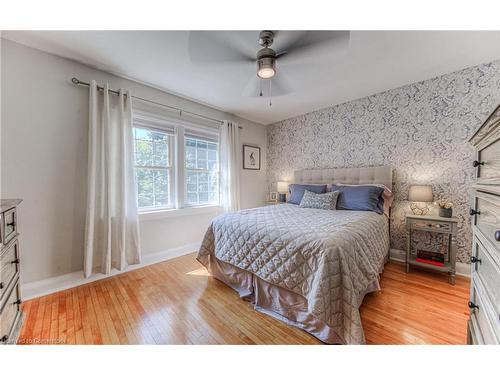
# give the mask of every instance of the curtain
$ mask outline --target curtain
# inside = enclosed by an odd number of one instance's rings
[[[113,268],[123,270],[127,265],[140,263],[140,249],[138,225],[137,196],[133,165],[134,157],[131,100],[131,93],[120,90],[118,95],[110,93],[107,83],[102,93],[98,91],[97,83],[93,80],[90,85],[89,108],[88,180],[84,258],[84,273],[86,278],[97,272],[109,274]]]
[[[220,178],[221,200],[221,204],[225,212],[236,211],[240,210],[240,192],[239,169],[240,164],[239,139],[239,124],[228,121],[224,121],[220,128]]]

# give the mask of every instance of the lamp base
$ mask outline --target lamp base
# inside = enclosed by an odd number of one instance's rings
[[[427,204],[423,203],[411,203],[410,206],[410,208],[413,214],[416,215],[422,215],[420,216],[428,215],[430,212],[430,210]]]
[[[280,193],[279,192],[278,197],[279,202],[285,203],[286,201],[286,193]]]

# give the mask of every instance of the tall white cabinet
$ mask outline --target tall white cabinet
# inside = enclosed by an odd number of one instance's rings
[[[471,290],[469,305],[471,313],[468,325],[468,344],[500,344],[500,105],[472,137],[469,142],[476,148],[476,156],[473,166],[476,170],[476,180],[473,186],[472,201],[470,212],[473,229],[473,244],[471,260],[472,273]]]

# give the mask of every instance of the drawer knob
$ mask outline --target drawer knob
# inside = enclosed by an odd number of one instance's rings
[[[470,260],[472,264],[473,263],[478,263],[476,262],[480,263],[482,262],[481,259],[478,258],[474,256],[471,256]]]
[[[21,299],[18,299],[14,302],[12,303],[15,305],[20,305],[22,303]]]
[[[6,342],[8,339],[8,335],[3,335],[5,336],[1,337],[0,342]]]
[[[11,261],[11,264],[19,264],[20,262],[20,260],[18,259],[14,259],[16,260]]]
[[[496,241],[500,241],[500,230],[496,230],[498,231],[495,231],[495,239]]]
[[[471,208],[469,211],[469,213],[471,216],[475,215],[479,215],[480,213],[480,211],[477,211]]]
[[[484,165],[484,162],[480,162],[476,160],[474,161],[473,162],[473,167],[477,167],[481,165]]]
[[[471,309],[479,309],[479,306],[474,303],[471,301],[468,302],[468,307]]]

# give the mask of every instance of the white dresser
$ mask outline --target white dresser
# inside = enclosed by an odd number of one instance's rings
[[[470,211],[473,229],[473,244],[471,260],[472,273],[471,288],[471,294],[469,304],[471,314],[468,324],[468,344],[500,344],[500,105],[472,137],[469,142],[476,148],[476,158],[473,165],[477,172],[472,194],[472,205]]]
[[[9,199],[0,201],[0,344],[16,344],[22,322],[22,313],[20,307],[21,301],[20,297],[19,278],[20,263],[19,258],[19,243],[17,227],[17,207],[21,201],[20,199]]]

